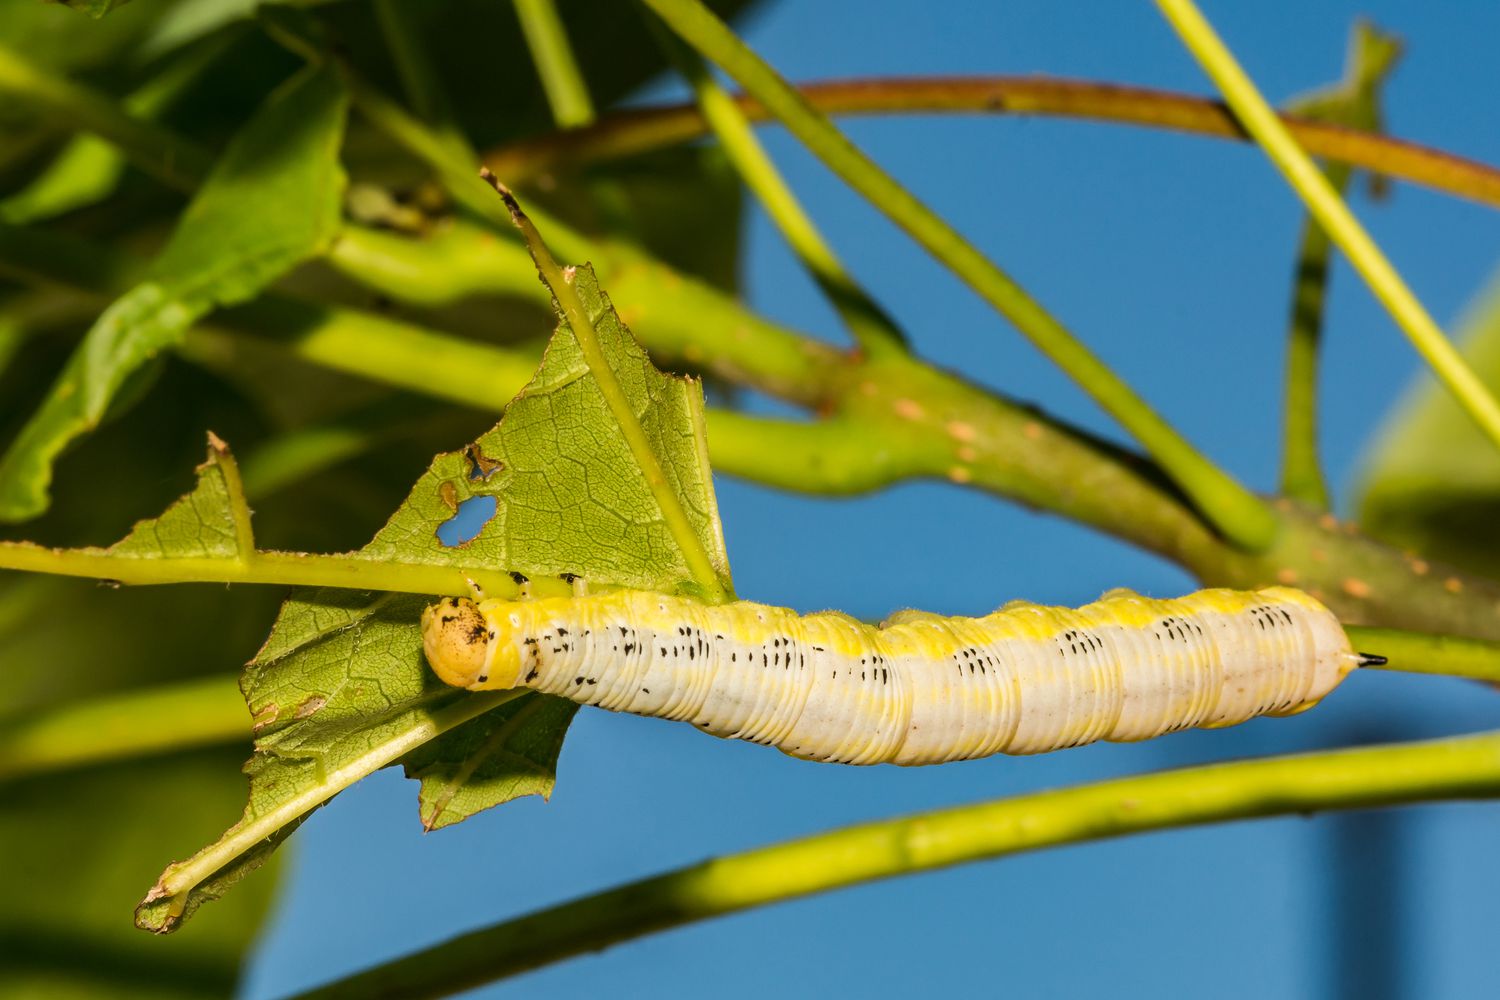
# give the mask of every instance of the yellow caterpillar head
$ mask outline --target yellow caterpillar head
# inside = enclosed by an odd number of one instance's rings
[[[422,616],[423,645],[427,660],[440,679],[453,686],[472,689],[506,689],[514,686],[519,676],[521,657],[515,643],[500,640],[486,615],[473,601],[462,598],[448,598],[426,609]]]

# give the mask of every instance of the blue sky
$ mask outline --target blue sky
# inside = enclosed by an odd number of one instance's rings
[[[483,991],[484,996],[912,994],[1003,990],[1024,996],[1157,996],[1192,984],[1222,996],[1371,995],[1340,955],[1363,955],[1389,984],[1426,997],[1476,996],[1493,978],[1493,930],[1500,922],[1495,806],[1454,805],[1375,817],[1291,819],[1173,832],[1016,858],[875,885],[705,923],[562,964]],[[1141,743],[907,770],[818,766],[667,723],[582,710],[564,748],[554,801],[522,800],[432,836],[420,834],[413,785],[385,772],[344,794],[299,830],[277,916],[254,958],[245,994],[258,1000],[312,984],[480,925],[692,861],[846,823],[1182,764],[1353,742],[1434,735],[1500,725],[1500,702],[1459,681],[1357,675],[1316,713]],[[848,121],[852,137],[1013,274],[1205,451],[1257,489],[1275,486],[1284,321],[1300,209],[1257,151],[1229,143],[1079,122],[967,117]],[[854,500],[795,497],[720,477],[716,486],[740,595],[808,610],[833,606],[870,619],[902,606],[978,614],[1015,597],[1077,605],[1119,585],[1165,596],[1192,588],[1182,571],[1088,530],[944,484],[914,484]],[[907,73],[1056,73],[1205,93],[1209,86],[1150,3],[787,1],[768,4],[744,26],[749,41],[792,79]],[[1476,3],[1216,3],[1204,8],[1271,99],[1282,101],[1339,75],[1351,19],[1365,13],[1409,43],[1385,104],[1394,134],[1500,163],[1500,103],[1493,100],[1500,6]],[[1110,422],[1009,327],[778,131],[767,129],[766,143],[849,266],[908,329],[921,355],[1103,434],[1118,436]],[[1416,357],[1355,276],[1340,263],[1333,277],[1325,358],[1323,447],[1341,508],[1384,407],[1417,371]],[[1355,207],[1440,322],[1450,323],[1500,258],[1500,215],[1452,198],[1401,185],[1388,203]],[[748,215],[744,276],[747,299],[773,318],[833,338],[839,324],[756,209]]]

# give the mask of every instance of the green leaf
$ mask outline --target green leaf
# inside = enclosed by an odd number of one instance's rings
[[[24,188],[5,198],[0,204],[0,218],[16,224],[24,224],[56,216],[103,200],[114,190],[125,168],[126,162],[123,156],[107,143],[91,135],[79,135],[69,142],[44,172]]]
[[[1500,575],[1500,548],[1494,526],[1500,518],[1500,453],[1447,392],[1425,371],[1411,385],[1388,419],[1367,459],[1359,499],[1359,520],[1366,532],[1431,558],[1486,575]],[[1459,326],[1458,338],[1465,358],[1490,389],[1500,391],[1500,277],[1498,273]]]
[[[159,517],[138,523],[126,537],[107,550],[111,555],[142,558],[177,557],[202,558],[233,558],[248,553],[248,513],[243,510],[239,487],[231,466],[226,463],[227,448],[210,434],[210,457],[197,471],[197,483],[193,491],[174,503]]]
[[[236,137],[178,223],[174,236],[140,282],[104,311],[64,369],[53,390],[0,461],[0,520],[18,521],[34,517],[46,510],[53,463],[69,442],[97,427],[127,379],[155,355],[179,343],[188,327],[217,306],[247,301],[299,262],[325,249],[337,232],[344,176],[338,160],[347,102],[342,83],[331,68],[303,72],[273,96]]]
[[[430,831],[451,825],[487,808],[528,794],[549,797],[555,781],[555,765],[568,724],[579,706],[565,699],[529,695],[491,711],[408,754],[404,760],[406,776],[420,780],[419,811],[424,828]]]
[[[256,751],[247,768],[252,788],[245,817],[218,841],[187,861],[170,866],[136,913],[139,927],[169,932],[202,903],[220,895],[264,860],[308,813],[369,772],[404,759],[410,776],[420,779],[421,820],[429,827],[445,826],[521,795],[550,793],[557,756],[573,705],[526,692],[466,693],[443,686],[424,663],[418,618],[429,599],[334,590],[302,591],[287,602],[269,638],[245,675],[243,686],[257,725]],[[691,593],[697,585],[642,469],[567,324],[554,334],[540,368],[494,429],[463,450],[440,455],[360,557],[395,563],[520,572],[534,581],[575,573],[592,583]],[[659,373],[615,314],[588,267],[579,267],[570,281],[593,323],[601,350],[711,562],[727,580],[727,563],[706,456],[700,385]],[[435,533],[463,502],[492,497],[496,511],[476,537],[462,546],[443,546]]]

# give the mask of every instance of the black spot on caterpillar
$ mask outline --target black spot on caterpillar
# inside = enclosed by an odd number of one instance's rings
[[[1225,727],[1259,715],[1292,715],[1320,701],[1356,666],[1381,659],[1353,652],[1334,614],[1300,590],[1278,587],[1258,591],[1204,590],[1173,600],[1154,600],[1120,590],[1078,610],[1013,602],[985,618],[952,618],[903,610],[876,629],[836,612],[806,615],[746,601],[712,607],[654,593],[623,591],[583,597],[506,601],[444,600],[423,613],[426,657],[444,682],[472,689],[527,687],[609,709],[690,722],[711,733],[777,747],[797,757],[855,764],[924,764],[992,755],[1036,753],[1103,740],[1134,741],[1190,727]],[[635,639],[636,656],[605,638],[615,628]],[[574,641],[556,647],[537,638],[572,634]]]

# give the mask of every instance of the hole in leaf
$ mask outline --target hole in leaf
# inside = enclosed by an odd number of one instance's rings
[[[470,463],[470,469],[469,476],[470,480],[487,480],[497,472],[504,468],[504,464],[501,460],[491,458],[486,455],[477,443],[472,443],[464,448],[464,454]]]
[[[455,515],[441,524],[436,531],[437,538],[444,546],[453,547],[464,545],[476,538],[495,514],[498,506],[497,498],[492,495],[481,495],[471,497],[459,503]]]

